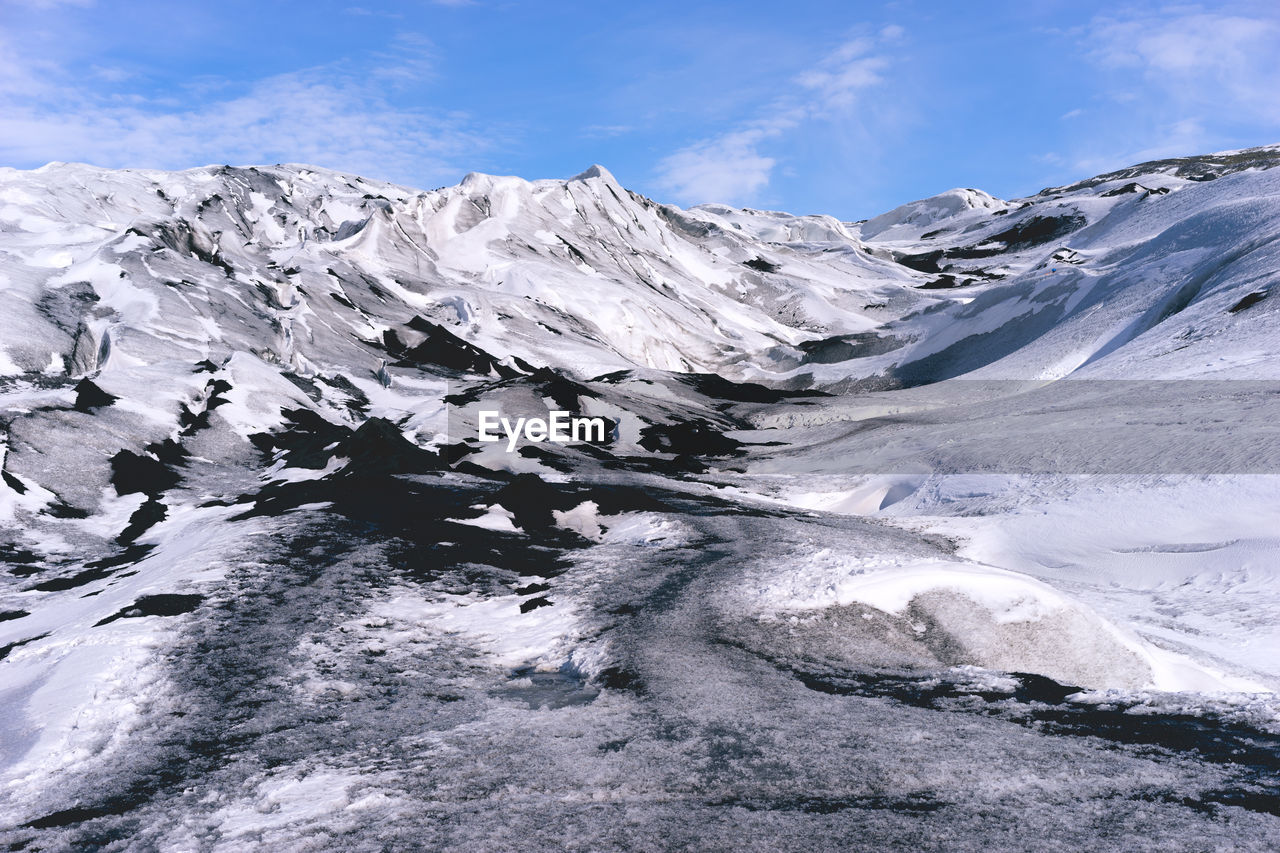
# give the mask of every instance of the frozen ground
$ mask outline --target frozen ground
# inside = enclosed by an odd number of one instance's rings
[[[710,206],[681,211],[628,193],[598,166],[567,182],[474,176],[431,194],[301,167],[112,173],[69,164],[0,176],[0,839],[18,850],[748,849],[1266,850],[1280,848],[1280,557],[1275,248],[1280,229],[1280,155],[1259,149],[1149,164],[1010,202],[959,189],[861,223]],[[598,446],[526,445],[516,453],[473,440],[480,408],[527,415],[552,406],[609,418],[617,430]]]

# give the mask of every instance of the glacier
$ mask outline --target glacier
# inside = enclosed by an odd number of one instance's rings
[[[1016,200],[958,188],[859,223],[710,204],[682,209],[631,193],[600,165],[564,181],[468,174],[457,186],[424,191],[302,165],[115,171],[64,163],[0,172],[0,834],[12,849],[211,850],[292,849],[1273,849],[1280,844],[1280,354],[1276,334],[1280,250],[1280,145],[1144,163]],[[611,424],[603,442],[480,442],[482,411],[524,416],[565,410]]]

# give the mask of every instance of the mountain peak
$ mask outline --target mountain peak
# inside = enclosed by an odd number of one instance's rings
[[[1007,209],[1008,203],[979,190],[970,188],[955,188],[933,196],[907,203],[867,221],[861,228],[862,239],[870,239],[891,232],[900,232],[905,228],[928,229],[941,221],[976,210],[983,211]]]
[[[618,182],[614,175],[606,168],[598,164],[593,164],[585,170],[569,179],[571,181],[578,181],[583,182],[593,179],[601,179],[608,183],[617,185]]]

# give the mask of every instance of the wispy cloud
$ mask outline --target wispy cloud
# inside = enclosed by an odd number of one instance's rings
[[[390,48],[405,64],[393,81],[379,73],[332,66],[275,75],[246,84],[204,80],[207,85],[189,87],[190,102],[84,88],[65,70],[44,62],[23,62],[15,51],[0,51],[0,162],[38,164],[52,159],[82,161],[113,167],[183,168],[210,163],[304,162],[428,187],[456,177],[468,160],[487,147],[490,135],[477,132],[465,116],[399,107],[387,99],[388,84],[429,75],[431,67],[425,43],[409,39]]]
[[[854,111],[863,93],[885,81],[882,74],[889,66],[889,57],[876,52],[883,42],[900,40],[905,32],[892,24],[882,29],[878,38],[859,37],[848,40],[813,65],[791,78],[789,89],[774,99],[763,114],[740,124],[722,134],[693,143],[662,159],[657,165],[658,185],[682,203],[717,202],[740,204],[752,201],[767,187],[778,161],[766,152],[767,143],[797,129],[808,122],[835,119]]]
[[[668,188],[681,200],[712,201],[739,203],[753,197],[768,184],[777,160],[760,153],[759,146],[762,141],[780,134],[784,128],[778,125],[738,130],[689,146],[665,158],[660,165],[662,185]]]
[[[437,53],[434,45],[428,37],[412,32],[403,32],[396,35],[389,48],[374,55],[376,66],[371,73],[371,77],[397,85],[405,85],[422,82],[436,77]]]
[[[1158,124],[1147,144],[1140,147],[1126,148],[1120,153],[1109,151],[1098,154],[1080,153],[1071,162],[1072,171],[1078,174],[1094,174],[1106,172],[1119,167],[1152,160],[1203,153],[1216,146],[1212,143],[1203,123],[1199,119],[1190,118]]]
[[[887,42],[894,42],[898,41],[904,37],[906,33],[906,29],[900,25],[894,24],[890,24],[883,27],[880,31],[880,37]]]
[[[56,89],[50,82],[50,77],[61,72],[56,64],[44,59],[21,57],[11,40],[0,30],[0,100],[0,107],[16,99],[46,97]]]
[[[635,129],[634,126],[627,124],[611,124],[607,125],[595,124],[583,128],[581,132],[584,137],[591,139],[603,139],[621,136],[630,133]]]
[[[1158,13],[1113,15],[1095,18],[1070,35],[1079,39],[1081,54],[1101,75],[1101,83],[1090,110],[1070,110],[1061,119],[1082,119],[1074,125],[1085,134],[1068,154],[1054,155],[1076,175],[1102,172],[1141,161],[1215,150],[1241,144],[1233,129],[1248,127],[1254,144],[1273,140],[1255,137],[1260,129],[1280,132],[1280,65],[1275,61],[1280,40],[1280,14],[1232,14],[1191,6],[1163,8]]]
[[[881,72],[888,66],[887,57],[870,54],[876,44],[869,38],[859,38],[846,43],[823,60],[818,66],[799,75],[797,82],[816,96],[817,100],[809,105],[814,115],[820,115],[828,111],[842,111],[852,107],[860,93],[882,81]]]
[[[1226,109],[1247,118],[1280,124],[1280,63],[1276,62],[1280,44],[1280,16],[1241,16],[1187,9],[1178,14],[1164,13],[1148,17],[1102,18],[1095,20],[1088,33],[1092,59],[1105,68],[1139,73],[1147,86],[1154,88],[1168,106],[1181,112],[1180,121],[1209,109],[1219,114]]]

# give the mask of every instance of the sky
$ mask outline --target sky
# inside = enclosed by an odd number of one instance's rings
[[[427,189],[456,183],[469,171],[564,179],[600,162],[630,189],[675,205],[716,202],[857,220],[960,185],[1010,199],[1140,161],[1280,142],[1280,3],[1259,2],[1170,5],[1082,0],[826,2],[820,0],[640,3],[460,0],[175,3],[92,0],[0,0],[0,167],[33,168],[58,159],[112,167],[181,169],[210,164],[308,163]]]

